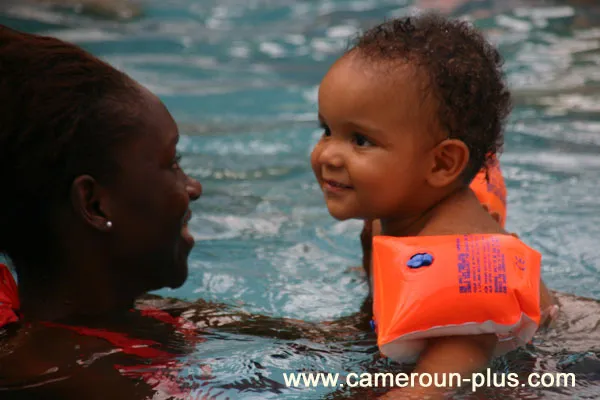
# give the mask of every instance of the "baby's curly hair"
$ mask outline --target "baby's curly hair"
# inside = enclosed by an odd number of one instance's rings
[[[461,140],[469,147],[470,159],[463,176],[466,183],[470,182],[480,170],[487,167],[492,155],[498,153],[503,145],[503,133],[505,122],[512,109],[511,96],[504,79],[502,68],[503,60],[498,50],[488,43],[481,33],[465,21],[447,19],[431,12],[419,16],[396,19],[385,22],[365,32],[347,53],[357,52],[372,62],[398,61],[404,64],[409,63],[417,67],[417,71],[427,78],[426,95],[433,95],[436,102],[438,125],[444,130],[447,137]]]

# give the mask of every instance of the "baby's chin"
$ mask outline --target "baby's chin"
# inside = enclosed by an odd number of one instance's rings
[[[335,219],[339,221],[344,221],[352,219],[364,219],[364,218],[356,213],[349,211],[351,210],[346,210],[340,209],[336,207],[328,207],[329,214]]]

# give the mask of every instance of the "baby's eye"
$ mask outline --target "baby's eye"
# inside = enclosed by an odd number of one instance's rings
[[[331,136],[331,132],[328,126],[324,125],[325,124],[320,124],[320,127],[323,131],[323,137],[327,137]]]
[[[355,144],[359,147],[364,147],[373,146],[373,143],[363,135],[355,133],[352,139]]]

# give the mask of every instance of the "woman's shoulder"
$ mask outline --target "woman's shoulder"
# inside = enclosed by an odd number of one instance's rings
[[[121,365],[125,366],[138,364],[143,354],[126,354],[127,343],[122,340],[128,336],[98,328],[99,336],[93,333],[97,330],[84,328],[58,324],[36,323],[18,323],[7,326],[0,335],[0,389],[3,393],[2,398],[121,398],[138,399],[145,398],[153,393],[150,386],[143,385],[123,375],[116,366]],[[117,342],[111,341],[107,334],[114,334]],[[130,346],[134,348],[145,346]]]

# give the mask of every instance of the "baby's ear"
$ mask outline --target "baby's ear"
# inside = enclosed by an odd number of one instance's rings
[[[432,151],[432,164],[427,179],[428,183],[434,187],[440,188],[448,186],[460,179],[469,161],[469,149],[463,141],[455,139],[446,139],[436,146]]]

